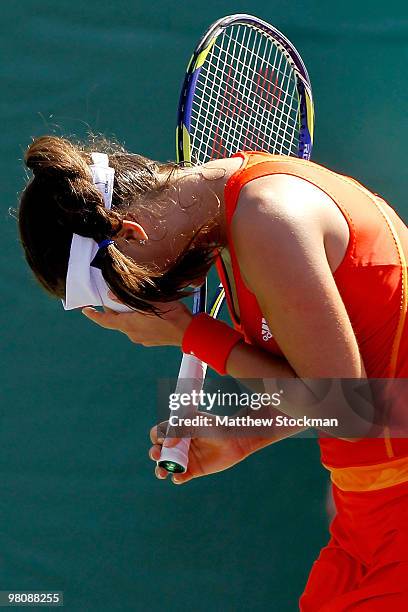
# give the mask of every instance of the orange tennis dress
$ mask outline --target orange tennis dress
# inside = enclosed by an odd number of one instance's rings
[[[350,238],[345,257],[334,274],[335,281],[348,313],[369,378],[408,378],[407,260],[408,256],[408,229],[392,208],[381,198],[353,179],[336,173],[312,162],[262,153],[237,153],[244,160],[241,168],[230,177],[225,189],[225,200],[228,234],[228,247],[240,313],[239,321],[234,312],[231,289],[222,259],[217,260],[217,271],[226,290],[227,300],[234,327],[243,333],[247,342],[258,345],[273,354],[283,355],[278,345],[267,329],[267,325],[254,294],[248,290],[242,280],[229,229],[242,187],[254,179],[275,174],[284,174],[299,177],[318,187],[330,197],[340,209],[349,226]],[[330,527],[331,539],[314,564],[300,603],[301,612],[408,611],[408,439],[385,437],[349,442],[338,439],[320,437],[321,461],[330,472],[337,513]]]

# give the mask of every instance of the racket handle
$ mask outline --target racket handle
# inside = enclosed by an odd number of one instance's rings
[[[181,364],[175,393],[188,393],[190,394],[194,391],[198,392],[202,389],[207,367],[207,365],[191,355],[184,354]],[[181,473],[187,471],[188,460],[188,456],[191,439],[187,437],[181,439],[177,444],[171,447],[163,446],[161,452],[157,465],[173,473],[177,472]],[[182,412],[179,408],[180,416],[186,415],[191,411],[191,407],[185,407]],[[171,426],[169,424],[167,432]]]
[[[161,454],[157,464],[161,467],[172,473],[183,473],[187,471],[189,450],[191,439],[189,438],[182,438],[175,446],[169,447],[162,446]]]

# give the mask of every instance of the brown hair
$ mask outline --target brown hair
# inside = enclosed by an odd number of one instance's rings
[[[34,140],[25,153],[25,163],[35,174],[21,194],[18,218],[20,237],[27,261],[38,281],[53,296],[65,299],[65,287],[71,241],[73,232],[99,242],[114,235],[121,229],[123,218],[137,218],[138,209],[147,205],[144,200],[148,199],[149,206],[154,208],[156,199],[162,201],[166,198],[156,197],[167,190],[177,164],[156,162],[140,155],[130,154],[120,144],[93,135],[87,144],[75,143],[65,138],[53,136],[43,136]],[[152,265],[142,265],[125,255],[113,244],[109,245],[100,261],[101,272],[109,287],[122,302],[138,311],[158,314],[157,310],[150,302],[166,302],[179,299],[192,292],[185,289],[191,282],[207,273],[215,258],[215,245],[197,245],[196,240],[198,233],[208,231],[208,227],[197,228],[185,250],[167,271],[159,270]],[[109,163],[115,170],[112,210],[105,209],[102,196],[92,181],[92,176],[88,165],[92,163],[90,153],[92,149],[109,154]],[[167,173],[167,182],[162,180],[163,173]]]

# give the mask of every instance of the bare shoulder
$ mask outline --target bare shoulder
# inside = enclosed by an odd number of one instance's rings
[[[267,230],[270,236],[285,239],[286,232],[304,230],[310,231],[310,225],[322,229],[320,221],[322,214],[316,214],[321,208],[321,201],[328,197],[321,190],[304,180],[294,176],[279,174],[256,179],[245,185],[242,189],[232,223],[233,234],[237,237],[243,232],[247,233],[248,227],[263,234]]]
[[[257,203],[262,208],[266,210],[277,210],[284,214],[301,215],[313,215],[317,206],[332,200],[320,188],[302,178],[291,175],[281,174],[277,174],[269,176],[263,177],[254,180],[246,184],[241,191],[239,202],[239,210],[246,208],[246,202]]]
[[[288,251],[288,241],[318,246],[323,244],[332,272],[337,268],[345,254],[349,238],[349,229],[346,221],[336,204],[329,196],[316,186],[301,178],[290,175],[277,174],[253,180],[243,187],[232,222],[231,230],[238,253],[251,253],[251,257],[257,253],[261,258],[263,250],[267,249],[269,256],[277,256]]]

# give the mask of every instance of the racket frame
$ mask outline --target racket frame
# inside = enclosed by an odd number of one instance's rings
[[[237,14],[221,18],[209,27],[194,50],[187,67],[181,90],[177,119],[176,136],[176,161],[191,166],[191,146],[190,142],[191,124],[191,110],[197,82],[202,68],[218,37],[225,29],[232,26],[245,25],[249,26],[273,37],[276,45],[286,57],[292,66],[297,77],[296,82],[299,99],[299,144],[297,158],[310,159],[313,143],[314,119],[314,106],[309,76],[305,65],[298,51],[288,39],[275,27],[262,20],[247,14]]]

